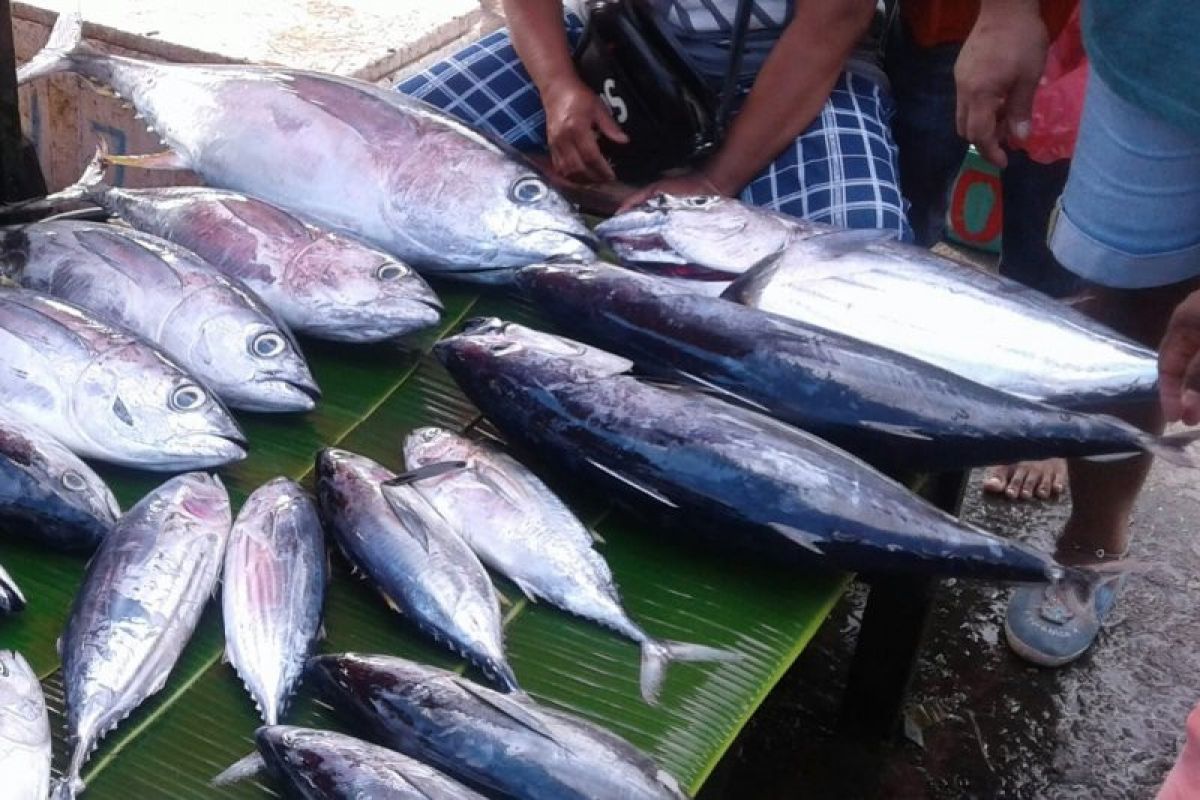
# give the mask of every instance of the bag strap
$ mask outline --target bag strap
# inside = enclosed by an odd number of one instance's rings
[[[737,92],[737,86],[744,54],[746,38],[751,14],[754,4],[753,0],[739,0],[736,12],[731,39],[729,63],[719,99],[715,120],[722,136]]]

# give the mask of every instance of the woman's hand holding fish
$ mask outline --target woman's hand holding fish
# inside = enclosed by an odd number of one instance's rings
[[[1191,294],[1176,308],[1169,322],[1167,330],[1159,350],[1159,389],[1163,411],[1168,421],[1182,420],[1185,424],[1194,425],[1200,423],[1200,290]]]
[[[679,197],[714,196],[730,196],[730,192],[722,191],[702,170],[662,179],[654,182],[638,190],[624,200],[617,213],[623,213],[632,209],[656,196],[664,194]]]

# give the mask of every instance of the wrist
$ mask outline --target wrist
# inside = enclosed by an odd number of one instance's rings
[[[571,70],[567,70],[567,74],[559,73],[550,78],[540,81],[534,81],[544,106],[555,103],[561,98],[582,92],[590,92],[590,88]]]
[[[716,194],[728,197],[735,197],[749,181],[752,175],[743,177],[745,170],[737,168],[736,164],[729,163],[728,157],[723,158],[723,153],[718,152],[698,171],[698,175],[705,180]]]

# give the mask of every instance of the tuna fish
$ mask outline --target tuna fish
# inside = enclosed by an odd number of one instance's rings
[[[239,763],[214,781],[214,785],[221,785],[242,779],[264,768],[284,786],[286,795],[304,800],[485,800],[482,796],[436,770],[403,754],[336,732],[285,726],[261,727],[255,735],[259,753],[249,763]]]
[[[1157,376],[1155,354],[1068,306],[1009,279],[892,239],[888,232],[840,229],[755,208],[727,198],[662,196],[598,226],[597,231],[630,267],[653,274],[694,279],[682,283],[697,292],[719,294],[728,282],[755,268],[724,293],[727,298],[909,355],[993,388],[1033,399],[1076,408],[1109,407],[1114,403],[1152,399]]]
[[[244,435],[217,397],[155,346],[126,330],[102,323],[74,305],[29,290],[0,288],[0,406],[28,423],[41,428],[78,455],[137,468],[169,471],[217,466],[244,459]]]
[[[51,758],[51,732],[45,700],[39,680],[24,658],[16,651],[0,651],[0,778],[0,797],[4,800],[46,800],[49,791]]]
[[[200,187],[125,189],[105,184],[99,154],[79,182],[55,197],[78,197],[94,202],[139,230],[165,239],[194,252],[233,279],[239,280],[271,307],[294,332],[321,339],[349,342],[374,342],[396,338],[436,325],[440,319],[441,303],[423,279],[403,262],[354,238],[317,227],[263,201],[239,193]]]
[[[200,618],[204,605],[215,589],[230,528],[230,505],[226,492],[217,478],[199,473],[188,473],[171,479],[139,501],[116,525],[89,564],[60,641],[68,733],[71,752],[69,767],[55,791],[55,800],[69,800],[82,790],[81,770],[101,738],[150,696],[161,690]]]
[[[319,394],[306,363],[285,325],[249,290],[191,252],[155,236],[101,223],[74,221],[49,221],[7,230],[0,242],[0,265],[24,287],[44,292],[82,307],[98,319],[130,330],[157,344],[233,407],[253,411],[306,411],[312,409]]]
[[[715,298],[687,292],[659,279],[599,263],[565,270],[552,265],[530,267],[518,273],[518,282],[549,317],[580,338],[631,358],[644,367],[792,423],[878,465],[915,470],[946,470],[1040,458],[1152,451],[1178,463],[1191,464],[1181,449],[1195,437],[1155,438],[1114,417],[1076,413],[1027,400],[973,382],[922,361],[827,330]]]
[[[853,570],[915,571],[926,574],[1030,582],[1070,579],[1090,586],[1097,582],[1090,573],[1064,568],[1045,555],[1021,543],[1002,539],[952,517],[852,456],[818,438],[762,414],[687,388],[654,385],[625,374],[629,364],[610,354],[496,319],[472,321],[464,332],[440,342],[434,350],[470,398],[507,436],[588,479],[637,501],[683,531],[707,532],[722,545],[765,551],[774,556],[817,558],[827,566]]]
[[[411,483],[464,539],[486,565],[510,578],[532,600],[543,599],[569,612],[603,625],[638,643],[642,652],[641,692],[646,702],[655,702],[669,661],[730,660],[734,654],[709,647],[654,639],[625,613],[610,569],[603,557],[592,548],[592,535],[559,498],[522,464],[496,449],[441,428],[422,428],[411,433],[404,442],[406,467],[417,472],[441,463],[462,463],[462,468]]]
[[[227,658],[240,675],[267,725],[275,725],[283,714],[318,638],[328,573],[327,558],[320,522],[313,502],[294,481],[278,477],[253,492],[237,515],[226,551],[222,594]]]
[[[249,194],[370,242],[422,270],[482,281],[506,281],[512,268],[541,260],[582,259],[591,254],[590,234],[564,199],[533,169],[478,132],[427,104],[363,81],[301,70],[243,65],[173,65],[104,54],[82,42],[80,17],[62,14],[45,48],[17,72],[21,84],[55,72],[72,71],[109,87],[132,104],[175,154],[142,161],[142,165],[193,169],[209,185]],[[114,158],[114,162],[137,165],[137,160]]]
[[[0,524],[9,532],[25,536],[58,549],[94,549],[120,516],[120,509],[108,486],[84,462],[47,434],[0,408]]]
[[[405,614],[424,632],[463,655],[509,691],[518,689],[516,678],[504,655],[498,595],[478,558],[438,513],[411,487],[397,487],[385,497],[380,484],[398,476],[366,457],[340,450],[326,449],[317,457],[318,497],[324,520],[347,559],[372,582],[392,608]]]
[[[22,611],[27,605],[25,597],[14,580],[2,566],[0,566],[0,617]]]
[[[523,800],[680,800],[686,797],[674,778],[626,740],[577,717],[536,703],[525,695],[500,694],[451,673],[388,656],[345,654],[316,657],[312,662],[313,678],[324,698],[384,744],[433,765],[470,784]]]

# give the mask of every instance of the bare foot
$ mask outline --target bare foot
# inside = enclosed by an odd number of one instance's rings
[[[984,492],[1004,496],[1013,500],[1045,499],[1058,498],[1065,491],[1067,476],[1067,467],[1064,459],[1055,458],[1041,461],[1029,461],[1016,464],[988,467],[982,486]]]

